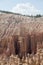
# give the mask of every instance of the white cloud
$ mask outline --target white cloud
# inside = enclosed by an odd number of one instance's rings
[[[40,14],[40,9],[39,11],[36,7],[29,3],[22,3],[18,4],[15,4],[17,5],[12,8],[12,12],[19,13],[25,15],[33,15]]]

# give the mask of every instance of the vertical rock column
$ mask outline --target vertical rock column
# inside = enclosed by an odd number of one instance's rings
[[[24,52],[24,46],[23,41],[23,37],[19,36],[19,38],[20,50],[19,56],[22,57]]]
[[[14,42],[13,37],[9,37],[8,40],[8,47],[10,54],[14,54],[15,52],[14,46]]]
[[[31,35],[31,47],[33,55],[35,53],[36,53],[37,46],[36,37],[33,35]]]

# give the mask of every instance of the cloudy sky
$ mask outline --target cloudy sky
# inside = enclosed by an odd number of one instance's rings
[[[11,11],[15,13],[19,13],[25,15],[31,15],[42,14],[43,16],[43,0],[0,0],[0,10]]]

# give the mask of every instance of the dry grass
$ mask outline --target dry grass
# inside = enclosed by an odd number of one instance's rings
[[[29,55],[29,53],[24,60],[24,56],[21,60],[18,56],[19,55],[13,55],[13,53],[10,57],[6,57],[6,55],[0,55],[0,65],[43,65],[43,49],[39,49],[35,55],[33,54]]]

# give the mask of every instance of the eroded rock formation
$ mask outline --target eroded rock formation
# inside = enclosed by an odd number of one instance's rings
[[[35,54],[36,53],[38,48],[43,48],[43,17],[39,18],[33,18],[19,15],[9,14],[7,14],[3,13],[5,14],[0,14],[0,54],[4,53],[8,56],[10,56],[12,54],[16,55],[17,53],[19,56],[20,57],[27,55],[27,53],[28,53],[32,54],[30,53]],[[41,21],[41,22],[40,23],[40,21]]]

